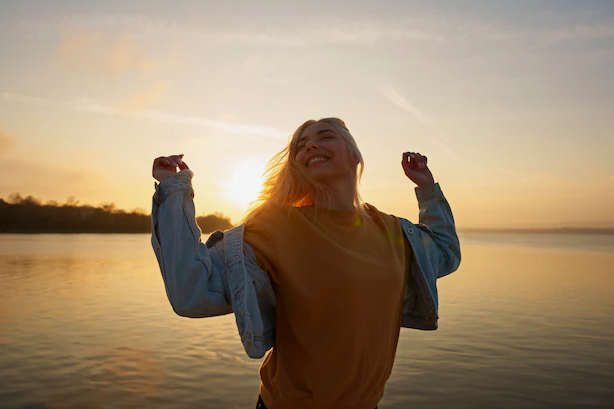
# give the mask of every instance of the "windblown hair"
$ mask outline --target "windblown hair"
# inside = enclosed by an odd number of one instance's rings
[[[363,202],[358,191],[358,187],[364,167],[363,158],[353,137],[341,119],[331,117],[318,120],[309,120],[299,126],[292,136],[287,146],[279,152],[270,160],[264,173],[264,181],[262,189],[257,200],[252,203],[241,222],[243,223],[256,216],[268,207],[287,205],[297,207],[313,205],[318,203],[328,208],[332,198],[332,192],[330,188],[312,177],[304,166],[295,160],[299,138],[308,127],[319,122],[325,122],[333,126],[346,142],[350,153],[350,157],[359,163],[353,167],[355,181],[354,198],[354,205],[362,214],[366,215],[363,206]]]

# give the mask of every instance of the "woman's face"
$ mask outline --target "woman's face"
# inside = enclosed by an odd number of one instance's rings
[[[332,124],[324,122],[317,122],[307,127],[297,141],[295,160],[305,167],[312,176],[321,183],[325,183],[342,178],[350,178],[354,177],[353,167],[358,163],[352,160],[347,143]]]

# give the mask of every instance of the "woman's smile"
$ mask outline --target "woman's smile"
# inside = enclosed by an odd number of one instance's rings
[[[307,161],[307,167],[308,167],[320,164],[328,161],[330,159],[324,156],[317,156],[312,158]]]

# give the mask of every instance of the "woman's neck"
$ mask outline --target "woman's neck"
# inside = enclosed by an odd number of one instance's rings
[[[355,184],[351,184],[345,183],[341,183],[327,184],[333,193],[330,197],[330,201],[326,203],[314,203],[314,206],[318,208],[327,208],[335,210],[352,210],[355,208],[354,201],[356,195]]]

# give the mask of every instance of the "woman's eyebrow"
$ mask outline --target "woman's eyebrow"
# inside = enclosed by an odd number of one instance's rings
[[[331,129],[323,129],[316,132],[316,136],[318,136],[326,132],[335,132]],[[305,141],[306,138],[307,140],[307,136],[301,136],[297,141],[297,145],[301,144],[300,143]]]

